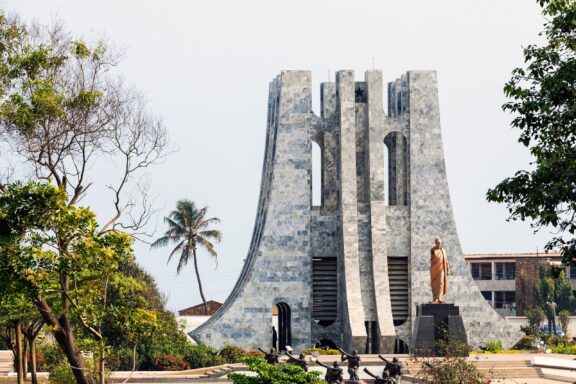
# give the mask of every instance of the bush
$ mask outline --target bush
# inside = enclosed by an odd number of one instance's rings
[[[518,350],[533,350],[537,349],[535,346],[535,338],[534,336],[530,336],[526,335],[528,336],[524,336],[514,345],[513,349]]]
[[[339,350],[333,349],[312,348],[311,348],[301,351],[306,355],[312,355],[314,351],[315,352],[316,352],[320,355],[341,355],[341,353]]]
[[[154,366],[157,370],[164,371],[179,371],[184,370],[190,368],[187,362],[181,358],[177,356],[167,355],[159,355],[154,358],[152,362]]]
[[[223,359],[224,362],[229,363],[236,363],[240,362],[243,358],[247,356],[246,352],[243,348],[235,346],[229,345],[225,345],[227,346],[222,347],[219,352],[219,356]]]
[[[133,367],[133,350],[126,348],[119,348],[121,349],[113,350],[112,352],[107,358],[106,360],[108,368],[112,371],[132,371]],[[139,356],[137,352],[136,357],[136,362],[135,367],[137,370],[143,361],[143,357]]]
[[[199,368],[225,364],[225,359],[218,355],[218,351],[204,344],[193,345],[189,344],[186,349],[185,353],[183,357],[188,364],[191,368]]]
[[[503,351],[503,349],[501,341],[497,340],[498,341],[489,341],[486,343],[485,350],[491,352],[495,353],[498,352]]]
[[[545,318],[544,311],[539,307],[534,307],[525,309],[525,316],[527,317],[528,323],[527,327],[521,329],[528,335],[537,335],[541,332],[539,331],[540,325]]]
[[[576,345],[575,345],[568,343],[559,343],[559,344],[551,346],[551,350],[553,352],[551,353],[576,355]]]
[[[467,361],[466,357],[447,357],[434,359],[424,359],[420,361],[420,369],[416,377],[426,383],[459,384],[463,383],[472,384],[483,384],[489,381],[477,368],[473,363]]]
[[[558,313],[558,315],[562,329],[562,330],[567,338],[570,318],[570,312],[567,310],[563,310]]]
[[[38,345],[37,350],[38,354],[42,356],[42,365],[38,364],[37,371],[51,372],[60,364],[67,361],[63,352],[58,344],[46,342]]]
[[[59,384],[75,384],[76,382],[70,366],[68,363],[63,361],[59,363],[55,366],[50,371],[49,379],[50,383]]]
[[[319,379],[320,371],[305,372],[301,367],[290,364],[283,364],[278,366],[267,364],[262,357],[248,357],[243,360],[248,366],[249,370],[256,373],[256,376],[249,376],[239,373],[232,373],[227,376],[234,384],[266,384],[270,383],[277,384],[321,384],[324,382]]]

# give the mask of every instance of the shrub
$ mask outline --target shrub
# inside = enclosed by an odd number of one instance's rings
[[[567,338],[570,318],[570,312],[567,310],[563,310],[558,313],[558,315],[562,329],[562,330]]]
[[[249,370],[256,373],[256,376],[249,376],[239,373],[232,373],[227,376],[234,384],[266,384],[270,383],[277,384],[321,384],[324,382],[319,379],[320,371],[305,372],[301,367],[290,364],[283,364],[278,366],[267,364],[262,357],[248,357],[243,360],[248,366]]]
[[[67,362],[62,361],[55,366],[50,371],[49,379],[50,383],[59,384],[75,384],[76,382],[70,366]]]
[[[189,344],[186,349],[185,353],[183,357],[188,364],[191,368],[197,368],[213,366],[218,365],[225,363],[224,358],[218,355],[218,351],[204,344],[193,345]]]
[[[153,358],[153,364],[157,370],[164,371],[179,371],[189,369],[189,366],[187,362],[181,358],[177,356],[167,355],[159,355]]]
[[[426,383],[459,384],[463,383],[472,384],[483,384],[489,381],[477,368],[473,363],[467,361],[466,357],[447,357],[434,359],[424,359],[420,361],[420,369],[416,377]]]
[[[537,349],[535,346],[535,337],[526,335],[527,336],[523,336],[514,346],[513,349],[522,350],[533,350]]]
[[[66,362],[66,358],[59,345],[55,343],[46,342],[38,345],[37,350],[38,354],[42,356],[42,364],[37,366],[37,371],[52,372],[57,366],[63,362]]]
[[[132,371],[133,365],[133,351],[128,348],[122,348],[111,351],[113,352],[108,356],[106,360],[108,368],[112,371]],[[136,362],[135,366],[137,370],[143,361],[143,357],[138,355],[138,352],[136,355]]]
[[[576,353],[576,345],[575,345],[568,343],[559,343],[559,344],[551,346],[551,349],[552,353],[562,354],[566,354],[575,355]]]
[[[235,346],[229,345],[225,345],[227,346],[222,347],[219,352],[219,356],[223,359],[224,362],[229,363],[236,363],[240,362],[243,358],[247,356],[246,352],[243,348]]]
[[[314,351],[315,352],[316,352],[320,355],[339,355],[342,353],[338,350],[334,349],[311,348],[301,351],[306,355],[312,355]]]
[[[503,351],[503,349],[501,341],[497,340],[498,341],[488,341],[486,344],[485,350],[491,352],[495,353],[498,352]]]
[[[545,318],[544,311],[539,307],[533,307],[525,309],[525,316],[527,317],[528,323],[527,327],[521,329],[528,335],[538,335],[540,332],[539,328],[541,323]]]

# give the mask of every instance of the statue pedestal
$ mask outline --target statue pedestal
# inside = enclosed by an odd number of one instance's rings
[[[448,355],[455,356],[468,356],[468,346],[466,333],[462,318],[459,313],[459,308],[453,304],[423,304],[417,306],[417,314],[413,332],[411,352],[416,356],[423,357],[435,355],[440,356]]]

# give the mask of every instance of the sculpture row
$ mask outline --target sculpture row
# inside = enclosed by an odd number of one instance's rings
[[[375,384],[399,384],[401,379],[402,372],[402,363],[395,357],[390,361],[380,355],[377,356],[386,364],[384,368],[381,376],[374,374],[365,367],[363,371],[375,379]],[[341,362],[348,361],[348,372],[351,381],[359,381],[358,370],[359,372],[361,359],[356,349],[350,354],[339,348],[341,355]],[[331,367],[316,360],[316,363],[326,369],[325,381],[329,384],[340,384],[344,382],[344,376],[343,371],[338,361],[334,361]],[[288,357],[287,363],[299,366],[307,372],[309,367],[304,354],[300,354],[298,358],[287,352],[286,353]],[[268,353],[260,348],[258,349],[265,354],[266,362],[273,365],[279,364],[279,355],[275,353],[273,349]]]

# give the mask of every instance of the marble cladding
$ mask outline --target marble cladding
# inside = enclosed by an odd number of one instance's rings
[[[435,71],[410,71],[388,85],[388,114],[384,113],[382,72],[366,71],[364,81],[355,81],[353,71],[338,71],[335,82],[321,83],[321,112],[319,118],[311,110],[311,74],[306,71],[284,71],[270,83],[266,143],[258,208],[252,239],[243,270],[231,294],[222,307],[211,319],[190,334],[198,340],[217,347],[232,343],[250,349],[271,346],[272,308],[279,301],[288,304],[291,310],[292,347],[297,351],[312,346],[317,340],[328,339],[345,348],[364,352],[368,335],[364,322],[376,322],[381,353],[392,353],[396,338],[409,344],[417,305],[430,302],[429,251],[436,236],[444,239],[452,272],[447,300],[460,307],[470,343],[475,344],[489,340],[501,340],[507,348],[521,335],[491,308],[475,285],[465,264],[452,213],[443,154]],[[312,257],[335,257],[338,261],[338,313],[334,323],[324,326],[312,318]],[[409,306],[411,315],[402,325],[393,326],[387,261],[389,256],[408,257]],[[394,190],[397,198],[396,205],[389,205],[384,165],[385,137],[395,132],[394,146],[408,145],[394,156],[399,180]],[[322,207],[311,207],[311,141],[318,143],[322,151]]]

